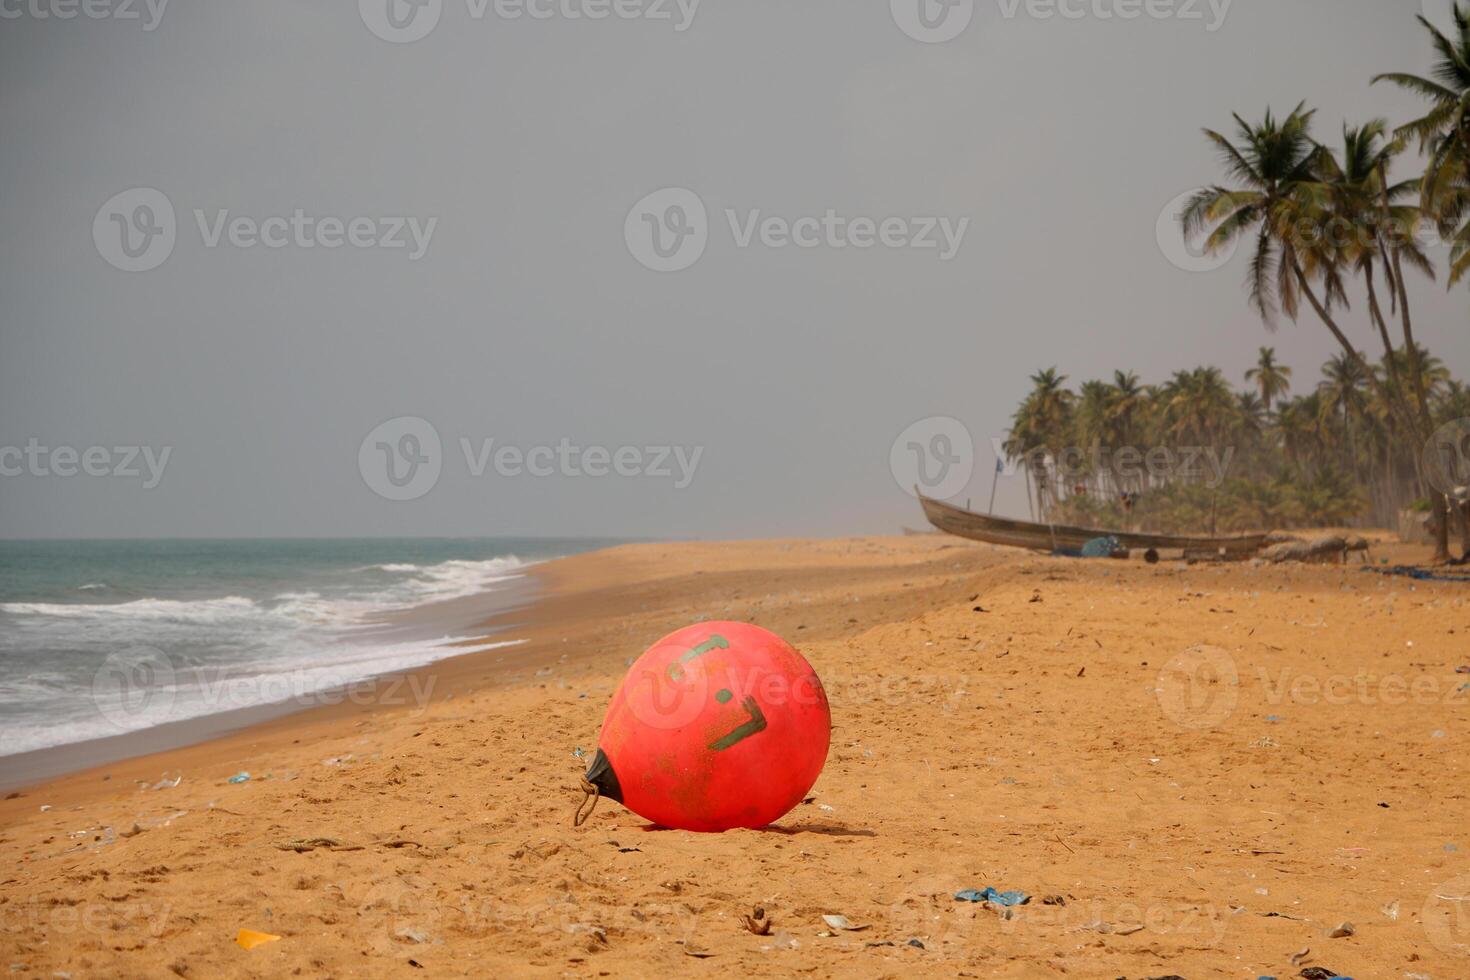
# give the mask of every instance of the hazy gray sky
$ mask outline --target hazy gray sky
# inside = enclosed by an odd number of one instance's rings
[[[1303,386],[1333,350],[1325,330],[1307,317],[1269,337],[1244,303],[1244,253],[1210,274],[1178,270],[1156,243],[1155,220],[1173,196],[1219,176],[1200,129],[1305,100],[1318,107],[1317,136],[1335,143],[1344,117],[1407,119],[1420,105],[1368,80],[1376,71],[1425,69],[1430,50],[1405,0],[1152,0],[1168,17],[1098,18],[1145,7],[1141,0],[1062,0],[1082,17],[1049,16],[1042,0],[975,0],[971,22],[954,39],[932,44],[906,2],[734,0],[669,0],[556,0],[514,20],[506,0],[434,0],[418,11],[403,0],[350,2],[172,3],[63,19],[67,0],[0,1],[0,447],[108,447],[92,469],[121,466],[115,446],[172,447],[156,488],[140,455],[137,477],[0,475],[0,536],[609,534],[707,536],[888,532],[923,521],[890,472],[890,446],[904,428],[931,415],[961,419],[976,441],[974,475],[958,496],[987,497],[998,437],[1036,368],[1055,364],[1075,381],[1129,367],[1153,382],[1182,367],[1216,363],[1238,384],[1261,343],[1274,343]],[[516,446],[704,447],[688,487],[671,457],[668,477],[473,475],[485,439]],[[646,227],[633,205],[664,188],[687,188],[707,210],[704,253],[682,271],[650,271],[627,242]],[[437,482],[416,500],[389,501],[363,478],[380,442],[428,458],[422,441],[364,440],[378,424],[403,415],[426,419],[441,438]],[[1459,375],[1470,373],[1469,292],[1418,282],[1414,290],[1421,336]],[[821,218],[830,210],[840,219],[906,219],[872,247],[833,248],[814,223],[791,228],[816,247],[779,247],[750,220]],[[165,221],[133,188],[156,188],[174,211],[172,252],[149,271],[123,271],[122,238]],[[1025,513],[1019,478],[1002,482],[1001,509]],[[938,248],[902,247],[932,219]],[[655,197],[666,234],[686,226]],[[1363,314],[1353,312],[1354,337],[1370,344]],[[249,246],[253,229],[282,247]],[[862,223],[833,235],[864,241]]]

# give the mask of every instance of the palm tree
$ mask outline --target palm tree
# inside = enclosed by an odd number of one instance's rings
[[[1321,397],[1321,410],[1325,413],[1324,422],[1329,419],[1339,421],[1343,447],[1346,451],[1346,463],[1353,470],[1357,471],[1357,432],[1365,415],[1363,392],[1366,383],[1357,362],[1336,354],[1321,369],[1323,380],[1318,383],[1317,390]]]
[[[1436,419],[1441,422],[1445,422],[1460,418],[1470,417],[1470,388],[1458,380],[1450,379],[1446,381],[1442,394],[1436,401]]]
[[[1254,439],[1259,439],[1265,432],[1269,423],[1269,413],[1265,404],[1257,393],[1252,391],[1244,391],[1236,395],[1236,418],[1242,433]]]
[[[1430,100],[1432,106],[1427,114],[1396,131],[1402,137],[1418,137],[1421,152],[1430,157],[1420,184],[1422,212],[1434,217],[1442,236],[1448,237],[1452,243],[1448,281],[1451,288],[1470,271],[1470,177],[1470,61],[1470,9],[1456,0],[1453,8],[1454,38],[1448,37],[1421,14],[1417,18],[1429,34],[1438,57],[1430,79],[1407,73],[1389,73],[1376,76],[1372,82],[1387,81]],[[1408,364],[1422,427],[1430,428],[1428,397],[1410,321],[1402,275],[1397,278],[1403,314],[1404,344],[1409,350]],[[1384,356],[1390,356],[1391,344]]]
[[[1205,128],[1205,136],[1218,147],[1226,172],[1244,187],[1233,191],[1219,185],[1203,188],[1190,198],[1180,218],[1185,235],[1194,236],[1211,224],[1215,225],[1205,243],[1206,251],[1216,252],[1250,234],[1256,238],[1256,247],[1248,274],[1251,304],[1270,326],[1279,302],[1294,308],[1295,291],[1291,285],[1293,235],[1283,235],[1284,221],[1295,213],[1299,188],[1315,181],[1313,165],[1319,150],[1308,133],[1313,112],[1301,104],[1284,120],[1278,122],[1268,109],[1262,122],[1254,127],[1235,114],[1240,142],[1238,146],[1219,133]]]
[[[1327,152],[1310,137],[1311,112],[1302,103],[1285,119],[1278,122],[1268,109],[1261,124],[1252,126],[1235,114],[1240,142],[1238,146],[1213,130],[1203,131],[1219,150],[1227,173],[1245,187],[1234,191],[1217,185],[1199,190],[1186,205],[1180,220],[1186,235],[1194,235],[1213,223],[1205,248],[1215,252],[1250,234],[1257,243],[1248,276],[1251,303],[1270,329],[1278,307],[1295,321],[1301,297],[1305,298],[1348,357],[1362,359],[1330,312],[1334,302],[1347,302],[1341,278],[1343,251],[1331,245],[1330,228],[1323,227],[1331,216],[1329,187],[1319,180]],[[1407,429],[1422,438],[1428,437],[1412,415],[1406,415]],[[1319,298],[1312,281],[1320,279],[1325,293]]]
[[[1470,269],[1470,223],[1460,225],[1460,220],[1466,217],[1466,181],[1470,155],[1470,9],[1456,1],[1453,12],[1454,36],[1447,36],[1422,15],[1417,18],[1430,35],[1437,57],[1431,79],[1408,73],[1385,73],[1374,77],[1373,82],[1387,81],[1430,101],[1429,113],[1397,129],[1398,134],[1419,139],[1420,148],[1429,158],[1422,185],[1423,209],[1438,215],[1444,233],[1453,235],[1449,285],[1457,284]]]
[[[1302,103],[1279,123],[1268,110],[1262,122],[1254,127],[1236,115],[1240,141],[1238,146],[1210,129],[1204,132],[1220,151],[1227,172],[1244,187],[1234,190],[1218,186],[1203,188],[1190,199],[1180,219],[1186,235],[1194,235],[1213,223],[1205,248],[1214,252],[1251,234],[1257,245],[1249,273],[1250,300],[1270,329],[1277,307],[1295,321],[1300,299],[1304,297],[1347,357],[1361,362],[1362,372],[1412,442],[1424,444],[1431,432],[1401,267],[1405,244],[1399,234],[1387,249],[1418,405],[1418,413],[1409,408],[1401,388],[1390,388],[1370,369],[1334,317],[1331,307],[1348,303],[1341,276],[1345,268],[1361,271],[1356,242],[1389,234],[1393,207],[1376,124],[1351,132],[1350,149],[1377,170],[1380,218],[1367,226],[1361,225],[1366,212],[1357,204],[1344,203],[1344,183],[1337,178],[1347,173],[1310,135],[1311,112]],[[1436,560],[1449,557],[1442,508],[1437,508]],[[1332,237],[1343,221],[1354,234],[1344,246]],[[1355,202],[1375,189],[1370,183],[1352,193]],[[1460,17],[1469,32],[1470,19]],[[1320,297],[1313,283],[1322,285]]]
[[[1075,410],[1075,425],[1076,437],[1075,444],[1088,450],[1093,460],[1097,458],[1094,451],[1109,442],[1111,406],[1114,389],[1104,381],[1090,380],[1083,383]],[[1100,474],[1089,465],[1084,475],[1088,481],[1098,478]]]
[[[1322,456],[1323,442],[1320,437],[1321,399],[1317,392],[1291,399],[1281,406],[1277,416],[1285,455],[1292,466],[1309,478],[1314,474],[1323,461]]]
[[[1411,352],[1404,348],[1395,348],[1383,357],[1384,372],[1391,375],[1402,375],[1405,371],[1405,364],[1415,360],[1419,363],[1427,398],[1432,399],[1436,397],[1445,383],[1451,379],[1450,371],[1439,357],[1430,353],[1421,345],[1415,344],[1415,350]]]
[[[1274,347],[1261,346],[1259,350],[1258,362],[1256,366],[1246,371],[1244,380],[1256,383],[1260,391],[1261,402],[1267,413],[1271,412],[1279,397],[1289,391],[1292,367],[1276,363]]]
[[[1374,367],[1381,374],[1376,388],[1362,372],[1365,356],[1334,355],[1321,369],[1321,381],[1303,397],[1279,396],[1272,418],[1255,386],[1233,391],[1219,370],[1207,366],[1178,372],[1159,386],[1144,386],[1134,372],[1115,371],[1111,382],[1086,381],[1073,393],[1054,369],[1037,373],[1017,415],[1008,451],[1023,458],[1049,519],[1097,527],[1148,525],[1163,531],[1197,531],[1220,517],[1222,527],[1238,530],[1367,519],[1391,524],[1405,501],[1419,497],[1416,443],[1405,439],[1396,411],[1378,395],[1400,378],[1410,353],[1397,348],[1391,356],[1400,367]],[[1158,445],[1231,445],[1230,480],[1207,486],[1187,470],[1134,476],[1118,464],[1121,450],[1142,440]],[[1470,388],[1451,377],[1443,362],[1421,349],[1436,422],[1470,416]],[[1113,465],[1090,469],[1077,480],[1088,492],[1067,494],[1059,482],[1058,450],[1063,444],[1104,450]],[[1130,509],[1108,490],[1136,490],[1140,495]],[[1350,482],[1365,488],[1364,494],[1351,491]],[[1280,369],[1273,356],[1266,356],[1267,365]]]
[[[1389,291],[1391,312],[1400,313],[1406,334],[1412,335],[1412,322],[1402,281],[1402,266],[1405,260],[1433,280],[1433,266],[1412,233],[1420,223],[1420,208],[1400,202],[1419,194],[1420,181],[1412,180],[1389,184],[1388,171],[1393,159],[1405,149],[1402,140],[1387,140],[1388,124],[1379,118],[1357,128],[1344,125],[1341,161],[1325,148],[1317,160],[1317,169],[1329,203],[1324,225],[1340,264],[1361,274],[1366,287],[1370,317],[1387,352],[1393,345],[1375,286],[1375,265],[1381,258],[1382,272]]]
[[[1237,405],[1234,395],[1219,368],[1202,367],[1189,371],[1179,371],[1160,389],[1164,399],[1163,413],[1168,433],[1182,440],[1193,440],[1196,446],[1219,446],[1233,424]]]
[[[1048,476],[1047,456],[1064,447],[1066,438],[1072,427],[1072,408],[1074,396],[1062,386],[1067,379],[1054,368],[1043,369],[1031,377],[1033,388],[1014,415],[1011,430],[1002,448],[1008,459],[1020,461],[1027,470],[1028,485],[1034,471],[1038,509],[1045,516],[1052,489]]]

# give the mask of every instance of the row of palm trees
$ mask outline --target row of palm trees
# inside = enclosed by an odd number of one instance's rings
[[[1133,371],[1115,371],[1111,380],[1086,380],[1074,392],[1054,367],[1032,375],[1032,389],[1015,413],[1004,453],[1025,467],[1032,509],[1042,520],[1113,527],[1142,526],[1161,531],[1236,530],[1395,522],[1399,511],[1424,498],[1414,451],[1396,438],[1394,408],[1379,395],[1394,373],[1406,371],[1411,355],[1401,348],[1375,364],[1339,353],[1326,361],[1314,386],[1294,395],[1292,368],[1279,362],[1273,348],[1261,347],[1256,365],[1245,373],[1246,388],[1236,390],[1215,366],[1181,371],[1159,384],[1145,385]],[[1433,425],[1470,415],[1470,387],[1454,379],[1439,359],[1421,348],[1417,353]]]
[[[1270,329],[1281,312],[1294,321],[1307,308],[1337,345],[1328,395],[1320,389],[1282,406],[1277,402],[1287,375],[1279,364],[1259,364],[1251,375],[1259,404],[1246,406],[1211,368],[1181,373],[1157,390],[1181,405],[1172,411],[1171,429],[1214,437],[1228,424],[1217,412],[1230,400],[1239,415],[1272,420],[1265,442],[1283,463],[1274,471],[1310,481],[1333,471],[1352,481],[1363,506],[1375,517],[1408,495],[1432,496],[1437,558],[1448,558],[1448,500],[1432,493],[1417,462],[1434,429],[1440,402],[1461,397],[1415,339],[1407,271],[1435,279],[1436,270],[1423,244],[1426,231],[1449,243],[1447,281],[1452,287],[1470,274],[1470,5],[1456,2],[1449,34],[1420,15],[1436,57],[1430,77],[1398,72],[1379,75],[1372,81],[1396,86],[1428,102],[1426,114],[1392,130],[1383,119],[1344,125],[1339,148],[1328,148],[1311,135],[1314,112],[1301,103],[1283,119],[1268,111],[1254,124],[1236,114],[1234,140],[1207,128],[1204,135],[1218,150],[1227,179],[1193,194],[1180,218],[1186,236],[1205,235],[1205,249],[1215,253],[1247,240],[1253,245],[1248,274],[1250,304]],[[1060,380],[1043,372],[1026,409],[1046,430],[1063,409]],[[1350,291],[1362,297],[1366,313],[1364,340],[1378,351],[1371,358],[1352,337]],[[1085,385],[1076,398],[1079,413],[1091,417],[1103,394]],[[1395,178],[1392,171],[1413,149],[1423,170],[1408,179]],[[1124,400],[1139,397],[1123,376],[1111,385]],[[1041,507],[1058,492],[1042,471]],[[1306,420],[1334,423],[1307,432]],[[1016,433],[1018,448],[1030,437]]]

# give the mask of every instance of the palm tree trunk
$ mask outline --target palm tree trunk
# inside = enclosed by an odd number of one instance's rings
[[[1432,427],[1418,350],[1413,337],[1412,322],[1401,264],[1399,248],[1390,246],[1388,252],[1391,263],[1410,368],[1410,372],[1422,425],[1426,428],[1425,437]],[[1378,169],[1384,216],[1389,217],[1390,205],[1387,180],[1386,165],[1380,161]]]
[[[1432,429],[1432,422],[1429,410],[1421,362],[1417,345],[1414,338],[1407,294],[1399,264],[1398,254],[1394,251],[1393,258],[1404,337],[1407,350],[1411,376],[1421,422],[1427,429]]]
[[[1395,398],[1389,398],[1387,390],[1371,370],[1317,297],[1299,263],[1292,257],[1292,270],[1304,294],[1320,319],[1341,345],[1348,357],[1358,365],[1379,395],[1390,408],[1400,410],[1407,422],[1406,431],[1416,437],[1417,444],[1424,445],[1430,434],[1427,429],[1427,413],[1419,419],[1402,401],[1399,392],[1394,392]],[[1448,540],[1448,524],[1442,499],[1435,501],[1436,494],[1430,494],[1437,520],[1435,526],[1435,551],[1432,561],[1443,561],[1449,559]],[[1399,297],[1407,331],[1409,325],[1402,281],[1396,270],[1400,293]],[[1413,453],[1415,466],[1423,479],[1421,453]],[[1426,426],[1421,432],[1421,424]]]
[[[1386,405],[1403,413],[1402,421],[1408,421],[1407,430],[1422,439],[1427,437],[1428,433],[1419,434],[1419,426],[1413,414],[1400,399],[1390,397],[1389,392],[1349,340],[1317,297],[1299,263],[1292,258],[1292,270],[1300,287],[1319,318],[1338,342],[1346,355],[1361,371]]]
[[[1396,373],[1397,367],[1393,360],[1394,347],[1386,326],[1386,322],[1377,299],[1376,291],[1373,282],[1373,270],[1371,261],[1365,265],[1364,275],[1369,303],[1370,315],[1379,332],[1385,350],[1385,363],[1389,371]]]

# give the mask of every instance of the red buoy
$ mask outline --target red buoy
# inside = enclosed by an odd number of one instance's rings
[[[780,818],[804,798],[823,769],[829,745],[831,720],[825,691],[810,664],[784,640],[763,628],[736,622],[707,622],[681,629],[661,639],[637,659],[611,700],[599,741],[599,749],[586,776],[588,791],[617,800],[642,817],[665,827],[708,832],[762,827]]]

